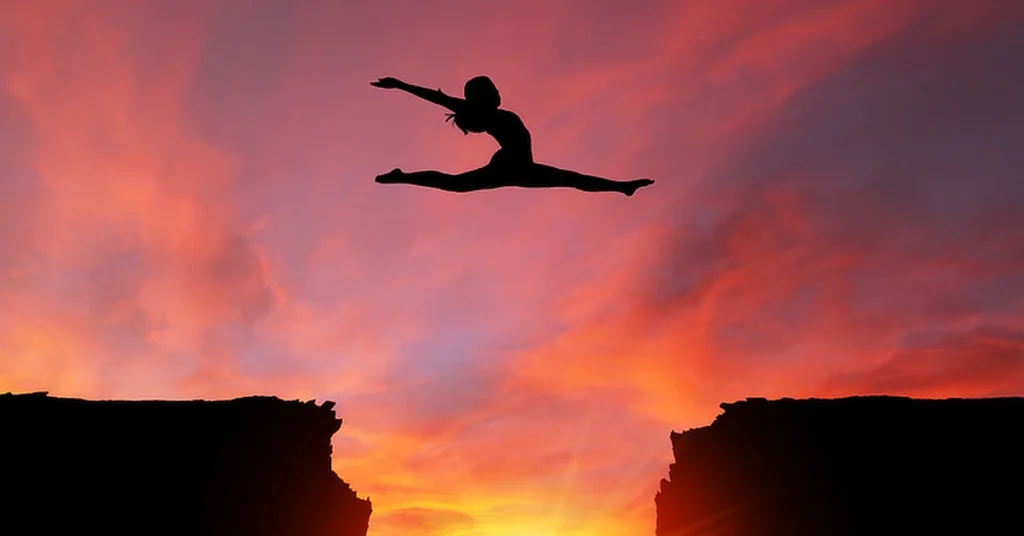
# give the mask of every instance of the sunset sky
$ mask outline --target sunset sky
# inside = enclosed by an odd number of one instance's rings
[[[605,0],[429,1],[0,0],[0,392],[48,391],[55,396],[132,399],[220,399],[257,394],[335,401],[344,423],[334,440],[336,472],[374,505],[370,536],[654,535],[654,494],[671,461],[670,431],[706,425],[719,413],[718,403],[745,398],[894,394],[926,397],[1024,395],[1024,3],[1011,0]],[[650,177],[658,182],[631,197],[564,190],[509,189],[459,194],[372,181],[391,168],[463,171],[484,164],[497,146],[487,136],[466,136],[444,120],[444,109],[368,83],[385,75],[460,95],[465,79],[488,74],[533,133],[535,157],[545,163],[618,179]],[[67,461],[75,464],[74,438],[68,438]]]

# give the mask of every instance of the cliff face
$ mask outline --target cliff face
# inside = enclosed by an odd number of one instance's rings
[[[48,397],[43,394],[19,395],[0,395],[0,481],[8,498],[0,503],[0,517],[6,527],[25,527],[11,534],[131,534],[365,536],[371,511],[370,501],[362,499],[331,470],[331,438],[341,425],[328,401],[321,406],[267,397],[255,397],[224,401],[91,401]]]
[[[932,534],[1024,534],[1024,518],[1020,517],[1024,474],[1024,407],[1023,398],[926,400],[889,397],[859,397],[833,400],[752,400],[720,405],[725,411],[710,426],[670,435],[675,458],[656,498],[658,536],[706,535],[733,536]]]

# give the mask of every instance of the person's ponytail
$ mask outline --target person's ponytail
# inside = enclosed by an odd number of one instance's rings
[[[446,122],[451,121],[465,134],[472,133],[481,133],[485,131],[485,116],[498,109],[501,103],[500,93],[494,83],[486,76],[478,76],[467,81],[464,87],[465,103],[464,109],[446,115]]]
[[[467,136],[470,132],[477,133],[483,133],[485,129],[480,118],[479,113],[471,110],[465,110],[461,112],[446,114],[445,122],[451,121],[456,126]]]

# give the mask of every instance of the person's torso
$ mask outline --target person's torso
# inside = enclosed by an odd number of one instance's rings
[[[514,112],[498,109],[489,117],[486,125],[485,132],[493,137],[503,149],[518,152],[532,153],[531,146],[531,135],[523,122]]]

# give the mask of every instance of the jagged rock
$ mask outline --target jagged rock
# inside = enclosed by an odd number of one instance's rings
[[[45,392],[24,395],[0,394],[0,481],[6,498],[0,502],[0,517],[6,534],[126,534],[344,536],[366,536],[371,508],[369,501],[360,498],[331,468],[331,438],[341,425],[328,401],[321,406],[269,397],[253,397],[224,401],[94,401],[48,397]]]
[[[854,397],[834,400],[751,399],[721,406],[725,411],[709,426],[670,435],[675,458],[657,496],[657,536],[709,535],[730,536],[800,536],[944,534],[1024,534],[1021,482],[1024,477],[1024,398],[921,400],[893,397]]]

